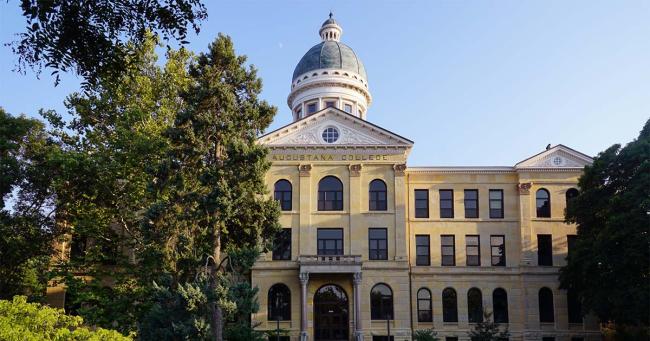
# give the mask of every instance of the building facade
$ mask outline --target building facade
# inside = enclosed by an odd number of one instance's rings
[[[273,251],[263,255],[252,269],[252,283],[259,288],[260,311],[251,317],[259,329],[273,330],[279,327],[287,332],[284,340],[388,340],[410,340],[415,330],[433,328],[443,340],[469,340],[467,333],[475,322],[483,320],[483,311],[491,312],[493,319],[508,327],[511,340],[582,340],[599,339],[598,323],[592,317],[580,317],[580,305],[567,291],[559,289],[558,274],[576,234],[575,226],[564,223],[564,208],[576,192],[577,180],[592,158],[562,145],[553,146],[513,166],[499,167],[407,167],[412,141],[367,121],[367,111],[372,101],[364,65],[351,48],[341,42],[342,28],[331,16],[318,30],[322,41],[305,54],[294,71],[288,103],[293,115],[293,123],[260,137],[258,142],[269,147],[272,166],[266,177],[269,189],[282,208],[280,221],[284,229],[276,238]]]

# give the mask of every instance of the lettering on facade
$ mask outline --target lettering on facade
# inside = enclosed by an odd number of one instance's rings
[[[368,155],[362,154],[310,154],[274,154],[272,157],[272,161],[389,161],[389,154],[372,154]]]

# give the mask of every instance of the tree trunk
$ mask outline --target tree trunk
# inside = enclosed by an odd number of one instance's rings
[[[215,302],[211,302],[211,314],[210,323],[213,334],[213,341],[223,341],[223,312],[221,307]],[[211,291],[214,291],[216,287],[216,278],[217,274],[220,270],[219,267],[221,262],[220,253],[220,230],[218,226],[215,229],[215,247],[213,252],[214,263],[210,271],[210,287]]]

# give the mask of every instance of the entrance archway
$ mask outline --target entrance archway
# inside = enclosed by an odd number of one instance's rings
[[[333,284],[327,284],[318,289],[314,297],[314,337],[316,341],[340,341],[349,339],[349,301],[346,293],[340,286]]]

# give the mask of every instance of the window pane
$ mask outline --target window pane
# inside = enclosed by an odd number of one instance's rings
[[[369,228],[369,259],[374,260],[387,260],[387,228]]]
[[[288,229],[283,229],[279,232],[274,241],[274,246],[272,256],[272,260],[287,260],[291,259],[291,228],[286,228]]]
[[[441,235],[441,252],[442,256],[441,261],[441,265],[446,266],[455,266],[455,239],[453,235]]]

